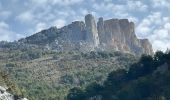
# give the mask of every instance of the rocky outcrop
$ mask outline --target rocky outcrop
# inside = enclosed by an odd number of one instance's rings
[[[81,21],[74,21],[76,22],[72,22],[72,24],[68,24],[70,25],[64,27],[60,29],[60,33],[62,33],[61,36],[62,39],[65,40],[69,40],[70,42],[77,43],[85,39],[85,23]]]
[[[143,51],[145,54],[149,54],[153,55],[153,51],[152,46],[148,39],[140,39],[140,42],[143,49]]]
[[[99,50],[112,51],[118,51],[127,52],[139,55],[144,54],[153,54],[152,47],[151,43],[146,39],[138,39],[135,33],[135,24],[127,19],[115,19],[103,20],[103,18],[99,18],[99,19],[96,25],[96,23],[95,18],[90,14],[89,14],[85,16],[85,22],[81,21],[77,21],[73,22],[70,24],[59,29],[55,27],[48,30],[45,30],[38,33],[23,40],[25,41],[33,44],[44,45],[50,49],[54,49],[58,51],[68,51],[72,50],[89,51]],[[37,38],[40,37],[42,38]]]
[[[112,50],[112,49],[120,51],[133,53],[136,54],[141,54],[143,53],[148,54],[152,54],[152,47],[149,41],[145,41],[138,39],[135,33],[135,26],[133,22],[129,22],[128,19],[113,19],[105,20],[104,22],[103,18],[99,18],[99,20],[97,24],[98,28],[98,31],[100,43],[102,46],[102,48],[104,43],[105,47],[105,50]]]
[[[6,88],[0,86],[0,100],[14,100],[13,95],[9,94],[11,93],[6,92]]]
[[[9,88],[0,86],[0,100],[29,100],[26,98],[17,98],[13,95],[6,91],[6,90]]]
[[[102,18],[100,18],[98,24],[99,40],[101,40],[100,43],[101,45],[105,45],[105,49],[107,50],[109,49],[120,50],[122,51],[125,45],[123,44],[125,44],[125,40],[124,35],[121,31],[121,28],[119,24],[119,20],[117,19],[112,19],[104,21],[103,22]]]
[[[102,17],[100,18],[99,19],[97,23],[98,36],[101,38],[99,38],[100,44],[105,43],[106,43],[107,40],[106,39],[105,31],[104,26],[104,22]]]
[[[92,46],[93,44],[96,48],[99,44],[99,40],[97,28],[96,24],[95,19],[91,14],[89,14],[85,16],[86,31],[86,41],[90,43],[92,43]]]

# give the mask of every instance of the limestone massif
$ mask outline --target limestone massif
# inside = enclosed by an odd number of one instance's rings
[[[47,30],[44,30],[32,36],[20,40],[18,41],[23,42],[35,44],[44,45],[49,49],[58,50],[58,51],[65,50],[71,50],[90,51],[98,50],[107,51],[114,51],[112,50],[118,51],[127,52],[135,54],[151,54],[153,53],[152,49],[152,45],[150,43],[148,39],[138,39],[135,33],[135,26],[133,22],[129,22],[128,19],[114,19],[104,20],[103,18],[99,18],[97,23],[93,15],[89,14],[85,16],[85,22],[81,21],[77,21],[73,22],[70,24],[59,29],[58,30],[55,26]],[[42,37],[44,38],[36,39],[36,38],[38,37]]]

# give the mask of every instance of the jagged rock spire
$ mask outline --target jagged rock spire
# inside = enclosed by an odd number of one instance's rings
[[[87,42],[92,43],[96,48],[99,44],[99,40],[97,28],[95,19],[92,14],[89,14],[85,16],[86,31],[86,38]]]

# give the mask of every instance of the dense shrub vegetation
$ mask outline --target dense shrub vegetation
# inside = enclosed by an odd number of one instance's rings
[[[15,84],[19,92],[17,93],[19,96],[23,96],[31,100],[65,100],[69,90],[74,87],[79,86],[80,88],[84,88],[90,84],[94,82],[102,84],[107,77],[108,73],[114,70],[121,69],[128,69],[131,64],[136,61],[137,58],[130,54],[126,54],[118,52],[94,52],[84,53],[76,51],[66,52],[57,52],[43,49],[34,45],[27,45],[20,43],[10,43],[2,42],[0,46],[0,66],[3,71],[9,76],[11,82]],[[48,34],[44,34],[45,36]]]
[[[84,100],[88,99],[93,100],[145,100],[169,100],[170,98],[169,94],[170,82],[169,66],[170,64],[170,52],[163,53],[157,51],[153,57],[147,55],[143,55],[137,63],[138,56],[137,58],[132,55],[119,52],[94,52],[84,53],[75,51],[67,52],[57,52],[43,49],[39,47],[32,45],[27,45],[20,43],[10,43],[2,42],[0,46],[0,64],[1,72],[0,76],[1,84],[4,83],[9,87],[9,91],[14,94],[21,97],[25,97],[31,100]]]
[[[15,95],[13,96],[18,96],[22,97],[23,96],[18,86],[16,85],[18,84],[13,83],[7,73],[6,73],[0,69],[0,86],[5,87],[7,86],[8,87],[7,91],[13,94]]]
[[[45,45],[47,43],[51,43],[52,41],[56,41],[54,40],[58,37],[59,33],[57,28],[55,27],[51,27],[51,28],[47,30],[43,30],[40,32],[31,36],[32,37],[28,37],[24,39],[19,40],[19,42],[24,42],[25,43],[32,44]]]
[[[106,79],[103,84],[93,83],[86,87],[85,89],[80,87],[76,87],[71,89],[67,97],[68,100],[170,100],[170,52],[168,52],[164,53],[159,51],[158,53],[157,51],[153,57],[147,55],[143,55],[140,59],[139,62],[135,63],[131,66],[129,70],[121,69],[111,72]]]

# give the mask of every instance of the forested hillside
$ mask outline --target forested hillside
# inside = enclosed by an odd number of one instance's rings
[[[3,71],[7,74],[10,79],[12,83],[16,84],[19,88],[20,93],[17,94],[20,96],[25,97],[31,100],[65,100],[69,90],[74,87],[78,86],[84,88],[89,84],[94,82],[99,83],[103,83],[109,73],[114,70],[121,69],[128,69],[130,65],[134,62],[136,62],[138,58],[133,55],[114,51],[110,52],[103,52],[105,51],[97,52],[91,52],[83,53],[78,51],[64,52],[59,52],[43,49],[35,45],[31,45],[14,42],[10,43],[2,42],[0,50],[0,66]]]
[[[68,100],[170,100],[170,52],[162,53],[163,52],[158,52],[153,56],[155,57],[147,56],[145,55],[140,58],[139,62],[135,63],[131,66],[129,70],[121,69],[111,72],[106,79],[103,84],[101,84],[95,83],[91,84],[84,89],[80,87],[76,87],[70,90],[70,92],[68,96],[67,97]]]

